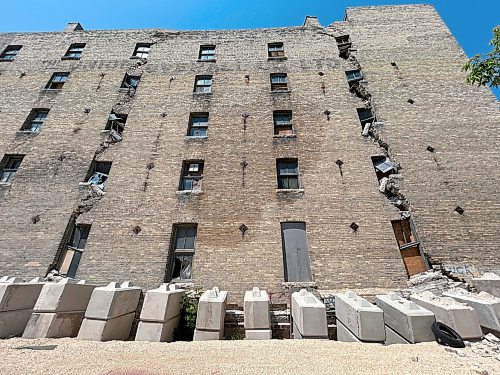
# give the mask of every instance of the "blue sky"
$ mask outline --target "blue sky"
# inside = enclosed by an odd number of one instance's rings
[[[418,3],[426,3],[434,5],[441,16],[468,55],[488,52],[493,27],[500,23],[500,0],[430,0],[426,1],[408,0],[404,1],[390,0],[377,1],[311,0],[148,0],[139,1],[115,0],[65,0],[0,0],[3,17],[0,22],[0,32],[17,31],[61,31],[68,21],[78,21],[87,29],[110,29],[165,28],[186,30],[193,29],[223,29],[294,26],[302,25],[305,15],[316,15],[324,26],[342,19],[346,7],[352,6]],[[495,90],[496,95],[500,98],[500,90]]]

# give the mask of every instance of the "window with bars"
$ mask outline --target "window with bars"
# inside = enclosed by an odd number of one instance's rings
[[[192,277],[192,263],[195,250],[195,241],[197,233],[197,224],[175,224],[173,230],[173,237],[171,253],[172,253],[170,270],[170,280],[190,280]]]
[[[189,120],[188,136],[195,137],[207,137],[208,126],[209,114],[207,113],[191,113]]]
[[[201,94],[207,94],[211,93],[212,85],[212,76],[206,75],[208,76],[196,76],[195,81],[194,93]]]
[[[8,45],[0,55],[0,61],[14,61],[22,47],[22,45]]]
[[[268,57],[272,58],[275,57],[283,57],[285,56],[284,49],[284,44],[281,42],[277,42],[279,43],[269,43],[268,46]]]
[[[137,43],[132,56],[133,57],[139,58],[146,59],[148,58],[151,47],[151,44],[149,43]]]
[[[80,59],[86,44],[82,43],[73,43],[75,44],[71,44],[69,48],[63,57],[63,59],[76,59],[74,60]]]
[[[140,80],[140,76],[136,76],[127,74],[125,74],[124,78],[120,87],[121,88],[136,90],[139,82]]]
[[[271,85],[271,91],[287,91],[288,89],[288,78],[286,73],[275,73],[277,74],[272,74],[270,75]]]
[[[0,164],[0,183],[10,183],[14,177],[18,170],[25,155],[21,155],[5,155]]]
[[[54,73],[51,78],[47,84],[45,88],[47,89],[56,90],[61,90],[63,87],[68,78],[70,73],[68,72],[65,72],[61,73]]]
[[[299,178],[298,159],[277,159],[276,163],[277,167],[278,189],[300,189]]]
[[[201,61],[215,61],[215,50],[216,46],[214,45],[201,45],[200,48],[198,59]]]
[[[292,121],[292,111],[274,111],[273,115],[274,127],[274,135],[278,136],[282,136],[293,135],[294,131]]]
[[[204,165],[204,161],[184,161],[182,169],[182,175],[180,183],[179,190],[184,191],[201,191],[202,187],[202,182]]]
[[[39,133],[49,113],[49,109],[33,109],[26,120],[21,129],[21,131],[26,132],[35,133]]]
[[[75,224],[73,230],[70,240],[66,244],[63,255],[60,260],[58,270],[60,274],[72,278],[76,277],[76,272],[91,229],[91,225],[87,224]]]

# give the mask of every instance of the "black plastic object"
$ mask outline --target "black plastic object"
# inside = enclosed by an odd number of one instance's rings
[[[442,323],[438,322],[434,322],[431,327],[431,329],[435,336],[436,340],[439,344],[456,348],[464,348],[465,346],[464,342],[462,338],[455,330],[448,326]]]

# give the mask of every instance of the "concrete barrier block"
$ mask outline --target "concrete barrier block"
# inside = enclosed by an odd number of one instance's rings
[[[68,312],[85,311],[89,302],[92,293],[96,285],[85,284],[84,280],[77,283],[69,279],[63,279],[56,283],[47,283],[43,285],[40,294],[34,307],[34,312]]]
[[[378,342],[385,342],[385,337],[384,320],[383,311],[377,306],[372,304],[365,299],[358,296],[352,292],[340,293],[335,295],[335,310],[336,318],[359,339],[363,341]]]
[[[402,298],[395,294],[387,295],[376,295],[376,303],[383,311],[385,324],[407,340],[412,343],[431,341],[435,341],[435,337],[430,328],[435,320],[434,314],[430,311],[419,306],[415,303]]]
[[[470,293],[463,289],[453,289],[445,292],[442,295],[453,298],[458,301],[466,304],[470,306],[474,309],[479,322],[480,326],[500,333],[500,298],[494,296],[486,292],[481,292],[477,294]]]
[[[492,273],[484,273],[481,277],[477,278],[473,278],[472,281],[474,286],[479,292],[483,291],[488,293],[496,297],[500,297],[500,277],[498,274],[490,272]]]
[[[269,297],[267,292],[258,288],[254,288],[250,291],[246,291],[244,298],[244,326],[246,330],[251,329],[256,329],[263,330],[270,329],[271,324],[270,315]]]
[[[326,307],[322,302],[311,293],[304,289],[299,292],[292,293],[292,315],[298,334],[294,331],[294,338],[328,338],[328,333],[326,313]]]
[[[22,335],[33,312],[32,308],[28,309],[22,310],[0,311],[0,339],[14,337]]]
[[[410,344],[410,342],[408,341],[386,325],[385,327],[385,331],[386,339],[384,343],[385,345],[400,344]]]
[[[245,338],[248,340],[270,340],[272,337],[272,333],[271,329],[253,329],[251,330],[246,330],[245,333]]]
[[[208,331],[217,332],[218,337],[222,338],[223,336],[227,297],[227,291],[220,291],[216,287],[203,293],[199,300],[196,323],[196,328],[194,338],[195,341],[204,340],[205,338],[209,340],[214,339],[215,334],[206,334],[201,331]]]
[[[20,310],[33,309],[43,287],[43,283],[35,282],[36,279],[28,283],[20,282],[18,278],[2,278],[3,281],[0,281],[0,311],[7,311]]]
[[[193,341],[203,341],[218,340],[222,340],[223,336],[223,331],[206,331],[195,329],[193,339]]]
[[[131,329],[135,316],[135,312],[134,312],[111,319],[103,320],[85,318],[78,333],[77,339],[84,340],[104,341],[117,340],[125,340],[129,337]]]
[[[108,320],[131,313],[136,311],[142,290],[140,287],[135,287],[128,283],[124,283],[120,284],[113,282],[104,287],[99,287],[94,289],[85,312],[85,318]]]
[[[172,342],[175,328],[177,328],[180,320],[180,315],[166,322],[160,322],[140,321],[138,327],[135,339],[135,341],[163,342]]]
[[[427,309],[435,314],[436,321],[443,323],[449,326],[459,333],[463,339],[474,339],[479,338],[483,335],[481,329],[480,325],[475,312],[473,308],[450,297],[438,297],[428,290],[420,294],[411,295],[411,300],[420,306]]]
[[[81,325],[83,317],[83,312],[77,312],[69,313],[65,312],[59,313],[40,313],[34,312],[31,316],[22,337],[27,339],[38,338],[51,338],[74,337],[77,335]]]
[[[346,342],[363,342],[350,331],[346,326],[342,324],[342,322],[337,319],[336,323],[337,329],[337,341]]]
[[[183,301],[184,293],[184,289],[176,289],[174,284],[162,284],[159,288],[146,291],[140,317],[141,321],[160,322],[165,322],[180,315]]]

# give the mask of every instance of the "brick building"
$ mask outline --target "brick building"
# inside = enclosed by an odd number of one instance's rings
[[[44,276],[52,267],[69,276],[103,283],[115,280],[131,280],[147,289],[167,280],[229,290],[233,302],[239,302],[244,291],[255,285],[276,293],[291,285],[306,285],[320,290],[351,289],[363,294],[404,286],[408,276],[428,268],[429,259],[471,272],[499,269],[500,186],[499,119],[498,103],[489,89],[465,85],[462,69],[466,56],[437,13],[428,5],[348,8],[345,20],[322,27],[315,17],[307,17],[303,27],[218,31],[124,30],[87,31],[75,22],[63,32],[0,33],[0,176],[0,275]]]

